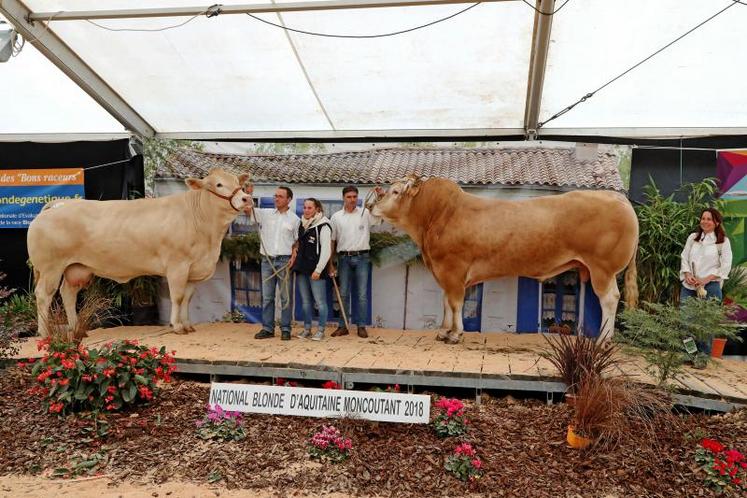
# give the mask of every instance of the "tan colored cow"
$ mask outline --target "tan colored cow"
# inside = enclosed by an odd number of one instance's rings
[[[439,333],[438,339],[457,344],[463,332],[462,308],[466,288],[486,280],[507,276],[523,276],[543,280],[577,267],[583,283],[589,279],[602,307],[602,337],[609,338],[613,334],[615,313],[620,296],[615,276],[628,266],[625,278],[626,304],[635,308],[637,301],[635,260],[638,238],[638,221],[630,202],[622,194],[605,191],[576,191],[563,194],[516,201],[487,199],[466,193],[452,181],[436,178],[426,180],[411,177],[392,185],[384,196],[371,205],[372,213],[404,229],[419,246],[425,263],[444,292],[444,330]]]
[[[172,306],[170,320],[176,334],[195,330],[188,318],[189,303],[196,284],[210,278],[215,270],[223,237],[229,225],[239,212],[251,204],[251,196],[242,189],[250,175],[237,176],[215,168],[205,179],[188,178],[186,182],[190,191],[160,198],[122,201],[64,200],[50,202],[29,226],[27,241],[29,256],[34,268],[39,331],[42,338],[47,336],[49,307],[55,293],[59,288],[70,327],[74,329],[77,323],[76,298],[79,291],[88,284],[94,274],[122,283],[143,275],[159,275],[167,278]]]

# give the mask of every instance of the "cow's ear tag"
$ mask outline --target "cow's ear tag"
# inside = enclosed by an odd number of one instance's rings
[[[190,188],[194,190],[199,190],[203,188],[203,180],[195,178],[190,177],[185,180],[186,185]]]

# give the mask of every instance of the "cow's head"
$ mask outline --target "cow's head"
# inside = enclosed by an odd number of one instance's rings
[[[242,174],[238,177],[220,168],[215,168],[204,179],[188,178],[185,181],[189,188],[195,190],[203,190],[212,194],[216,197],[216,201],[222,202],[222,206],[235,212],[239,212],[251,205],[252,201],[251,195],[252,189],[251,185],[245,186],[250,178],[250,174]]]
[[[372,215],[382,217],[388,221],[395,223],[399,221],[402,215],[409,211],[411,201],[418,193],[424,180],[420,177],[416,175],[408,175],[407,177],[392,184],[385,194],[374,202],[370,208]]]

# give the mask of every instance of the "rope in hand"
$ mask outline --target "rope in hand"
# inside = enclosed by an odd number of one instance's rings
[[[377,202],[382,198],[383,198],[385,194],[379,194],[376,189],[381,188],[377,186],[369,191],[364,198],[363,207],[364,208],[361,213],[361,218],[365,214],[365,210],[368,209],[370,213],[372,207],[374,207]],[[370,201],[373,197],[373,202]]]

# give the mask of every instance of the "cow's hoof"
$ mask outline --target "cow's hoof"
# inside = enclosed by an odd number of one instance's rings
[[[175,327],[173,328],[173,332],[178,335],[185,335],[189,332],[182,326],[178,326],[180,327]]]
[[[457,344],[462,341],[461,340],[461,334],[455,333],[450,333],[446,339],[446,343],[451,344]]]
[[[442,330],[440,331],[439,331],[436,337],[436,340],[440,341],[444,341],[447,339],[449,332],[449,330]]]
[[[196,331],[196,329],[193,325],[189,324],[191,325],[185,325],[184,327],[184,331],[185,329],[186,333],[192,333]]]

